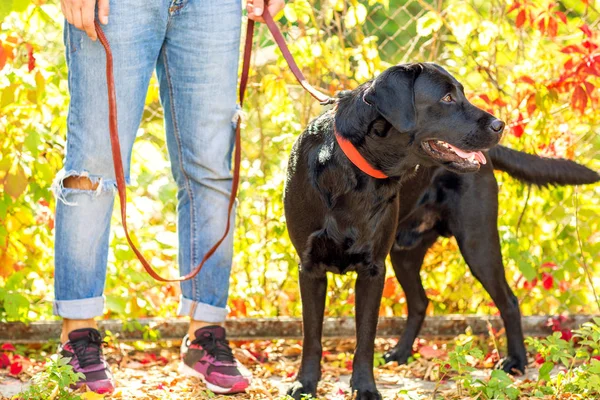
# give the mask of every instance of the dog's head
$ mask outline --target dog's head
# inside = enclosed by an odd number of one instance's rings
[[[362,89],[362,99],[368,106],[361,106],[364,113],[362,120],[368,120],[367,114],[374,118],[363,132],[368,136],[374,131],[373,147],[386,148],[388,153],[394,145],[403,147],[404,158],[410,158],[412,162],[428,166],[440,165],[455,172],[474,172],[487,160],[481,151],[488,149],[499,142],[505,124],[490,114],[476,107],[466,99],[463,86],[451,75],[440,66],[430,63],[399,65],[389,68]],[[377,128],[377,120],[383,120],[385,126]],[[389,170],[394,170],[393,166],[386,162]]]

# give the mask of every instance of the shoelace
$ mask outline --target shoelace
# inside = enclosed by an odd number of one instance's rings
[[[70,343],[78,359],[80,367],[84,368],[87,366],[101,363],[101,346],[103,342],[101,337],[98,332],[90,331],[87,337],[82,338]]]
[[[210,332],[204,332],[201,337],[195,339],[191,344],[197,344],[199,345],[218,361],[233,363],[234,359],[232,351],[229,345],[229,341],[223,339],[217,338]]]

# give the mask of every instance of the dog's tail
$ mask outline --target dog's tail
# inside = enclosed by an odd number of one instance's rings
[[[524,182],[540,186],[555,185],[573,185],[594,183],[600,181],[600,175],[596,172],[584,166],[570,160],[547,158],[510,149],[501,145],[497,145],[490,149],[488,153],[492,161],[494,168],[506,172],[515,178]]]

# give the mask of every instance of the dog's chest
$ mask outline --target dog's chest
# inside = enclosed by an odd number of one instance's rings
[[[359,193],[354,193],[339,197],[332,208],[328,210],[320,228],[312,233],[309,237],[303,259],[308,261],[307,266],[320,272],[327,271],[342,274],[352,271],[376,273],[378,269],[383,268],[385,256],[388,251],[389,238],[393,238],[397,208],[395,196],[389,196],[385,192],[378,196],[372,192]]]

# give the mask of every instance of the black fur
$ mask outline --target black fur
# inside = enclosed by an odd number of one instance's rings
[[[558,159],[544,158],[531,154],[520,152],[501,146],[496,146],[488,151],[488,153],[493,163],[494,168],[508,173],[512,176],[524,182],[540,186],[557,185],[569,185],[588,184],[596,182],[600,179],[600,175],[596,172],[586,167],[566,159]]]
[[[393,244],[399,215],[399,205],[405,193],[413,193],[415,189],[406,184],[429,167],[439,166],[456,171],[473,170],[473,166],[435,156],[423,148],[430,140],[441,140],[468,151],[484,150],[497,144],[504,124],[468,102],[459,83],[440,67],[433,64],[409,64],[392,67],[375,79],[340,97],[335,110],[329,111],[311,122],[295,143],[290,159],[284,197],[285,212],[290,238],[300,258],[300,286],[303,308],[304,341],[301,366],[296,381],[288,393],[297,400],[304,394],[316,395],[316,387],[321,375],[321,338],[327,282],[327,272],[342,273],[356,270],[356,309],[357,343],[353,364],[352,387],[357,393],[357,399],[381,399],[373,375],[374,342],[385,273],[385,259]],[[348,160],[338,145],[334,133],[334,127],[340,135],[351,141],[371,165],[382,170],[390,179],[376,179],[366,175]],[[450,192],[458,186],[457,180],[450,178],[444,182]],[[450,93],[452,101],[442,101]]]
[[[438,167],[423,168],[418,174],[405,182],[403,188],[411,188],[411,192],[401,190],[399,218],[395,244],[390,254],[396,276],[406,294],[408,309],[408,319],[406,328],[396,346],[385,355],[387,361],[405,363],[412,352],[412,346],[424,319],[428,302],[419,274],[425,254],[439,236],[455,236],[466,262],[476,278],[481,282],[492,298],[499,310],[505,326],[508,343],[508,356],[498,365],[507,372],[522,373],[527,363],[518,303],[505,278],[497,226],[498,187],[493,172],[493,168],[505,171],[516,178],[529,183],[541,186],[560,184],[569,185],[598,182],[600,177],[596,172],[569,160],[544,158],[509,149],[502,146],[494,146],[487,154],[490,164],[484,166],[475,174],[457,174]]]

